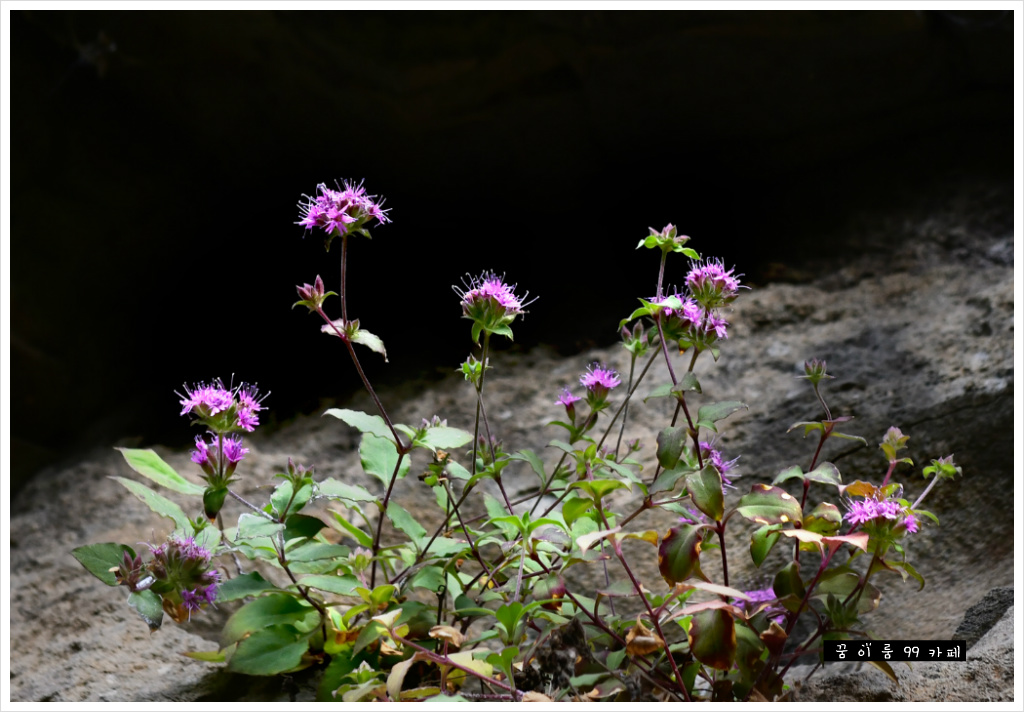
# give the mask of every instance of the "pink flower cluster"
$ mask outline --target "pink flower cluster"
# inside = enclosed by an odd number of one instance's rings
[[[182,407],[181,416],[190,413],[201,419],[208,419],[233,410],[235,415],[233,426],[252,432],[259,423],[258,412],[263,409],[260,403],[261,399],[255,386],[243,384],[234,389],[225,389],[221,380],[210,383],[199,383],[192,387],[185,386],[186,396],[181,398],[180,403]]]
[[[621,382],[617,372],[613,369],[606,368],[603,364],[594,363],[589,366],[587,372],[582,375],[579,380],[581,385],[592,393],[601,391],[605,392],[618,386]]]
[[[362,185],[344,181],[344,189],[337,190],[331,189],[322,183],[317,186],[318,195],[314,197],[306,196],[307,202],[298,204],[304,214],[298,224],[309,230],[315,227],[321,228],[329,234],[337,232],[340,236],[346,234],[352,225],[360,225],[370,219],[376,218],[380,223],[391,222],[386,214],[387,210],[381,208],[381,204],[375,200],[376,196],[368,195]]]
[[[725,460],[722,453],[718,450],[714,448],[713,444],[702,440],[699,444],[704,462],[709,462],[715,466],[722,478],[723,488],[729,488],[733,487],[732,482],[725,474],[733,469],[738,457],[731,460]]]
[[[514,316],[523,312],[523,304],[521,299],[514,293],[515,285],[508,285],[503,281],[504,277],[500,277],[493,272],[484,272],[480,277],[472,278],[464,291],[460,292],[456,289],[460,295],[464,313],[468,315],[475,305],[481,302],[490,302],[497,305],[504,312],[504,316]]]
[[[687,275],[686,282],[692,294],[715,294],[718,300],[729,301],[736,296],[740,285],[732,270],[726,271],[722,262],[717,260],[710,260],[702,264],[696,264]]]
[[[879,519],[894,521],[902,519],[907,532],[915,534],[918,530],[918,524],[915,515],[911,513],[904,514],[904,507],[894,500],[879,500],[871,498],[848,503],[848,511],[843,518],[852,525],[861,525],[874,520]]]
[[[704,308],[696,299],[680,294],[672,295],[681,302],[681,307],[675,307],[673,302],[666,299],[661,301],[662,313],[667,318],[674,318],[679,321],[682,328],[698,333],[712,334],[719,339],[728,339],[728,322],[710,309]]]
[[[214,435],[211,443],[207,443],[202,436],[195,436],[196,449],[191,454],[192,461],[200,466],[211,465],[215,466],[222,454],[226,463],[236,464],[241,461],[250,449],[242,447],[242,440],[237,436],[220,436]]]

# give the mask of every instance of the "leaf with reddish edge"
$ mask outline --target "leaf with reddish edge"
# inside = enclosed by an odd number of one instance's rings
[[[799,503],[790,495],[786,491],[779,488],[763,484],[758,484],[752,487],[750,492],[741,498],[736,511],[743,517],[764,525],[775,524],[783,524],[802,521],[802,510]]]
[[[676,585],[676,590],[681,593],[694,589],[702,590],[718,595],[722,595],[746,601],[754,600],[746,593],[734,588],[708,582],[696,581],[687,581]]]
[[[845,535],[823,537],[822,541],[835,551],[841,544],[846,543],[866,552],[869,541],[869,535],[865,532],[854,532],[856,533]]]
[[[682,525],[677,527],[670,528],[659,547],[658,556],[659,569],[663,577],[670,586],[679,583],[696,574],[704,579],[700,571],[699,560],[703,527],[691,525]]]
[[[780,536],[779,529],[782,525],[764,525],[751,534],[751,540],[750,549],[751,557],[756,567],[760,567],[775,544]]]
[[[656,455],[659,463],[665,470],[670,470],[676,467],[680,458],[688,437],[687,430],[684,426],[666,428],[657,435],[657,450]]]
[[[840,485],[839,490],[840,494],[846,496],[859,496],[868,497],[875,496],[877,489],[873,484],[857,480],[847,485]]]
[[[700,611],[694,615],[687,635],[693,656],[703,664],[718,670],[728,671],[732,668],[737,648],[735,622],[731,612],[726,607]]]
[[[717,522],[721,520],[724,513],[724,499],[721,475],[713,465],[708,464],[699,472],[689,475],[686,479],[686,488],[695,506],[702,512]]]

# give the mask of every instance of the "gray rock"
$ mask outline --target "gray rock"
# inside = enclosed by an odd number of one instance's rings
[[[965,640],[968,648],[973,647],[1003,616],[1007,609],[1014,605],[1014,588],[1010,586],[994,588],[978,603],[969,609],[953,634],[952,638],[956,640]]]

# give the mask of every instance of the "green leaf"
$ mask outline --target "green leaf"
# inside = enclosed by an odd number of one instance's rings
[[[128,598],[128,603],[149,627],[150,631],[154,631],[160,628],[164,614],[161,597],[149,589],[131,593]]]
[[[304,586],[308,586],[320,590],[340,595],[351,596],[357,596],[356,589],[363,585],[355,576],[348,574],[339,576],[327,575],[312,575],[306,576],[300,579],[299,583]]]
[[[696,427],[703,427],[717,433],[718,431],[715,423],[724,419],[733,413],[739,410],[745,410],[749,407],[742,402],[736,401],[723,401],[721,402],[708,404],[700,407],[698,411]]]
[[[150,449],[114,448],[121,452],[128,465],[135,471],[162,486],[177,492],[188,495],[202,495],[205,487],[186,480],[175,472],[157,453]]]
[[[810,472],[804,474],[804,479],[810,481],[839,487],[842,483],[842,479],[839,471],[834,464],[827,462],[823,462]]]
[[[195,651],[183,652],[182,655],[201,662],[214,663],[224,663],[226,660],[226,655],[224,650],[217,650],[215,651]]]
[[[702,512],[716,521],[721,521],[724,511],[724,499],[721,475],[713,465],[707,464],[702,471],[689,475],[686,480],[686,488],[695,506]]]
[[[406,534],[410,539],[415,540],[419,539],[425,536],[427,532],[415,519],[409,512],[393,500],[389,502],[387,509],[387,516],[395,527]]]
[[[221,646],[224,648],[254,633],[270,626],[285,624],[297,626],[315,620],[319,614],[310,606],[302,602],[293,595],[282,593],[273,593],[260,597],[242,606],[225,623],[221,637]]]
[[[799,503],[791,495],[779,488],[763,484],[757,484],[752,487],[749,494],[742,496],[736,511],[743,517],[761,524],[782,524],[802,521],[802,511]]]
[[[271,496],[271,507],[277,519],[284,519],[290,514],[296,513],[302,509],[311,497],[313,490],[311,484],[304,484],[293,497],[293,484],[287,480],[280,483],[275,489]]]
[[[798,465],[794,465],[779,472],[772,481],[772,485],[778,485],[788,480],[795,479],[804,480],[804,474],[802,468]]]
[[[791,595],[801,600],[805,595],[805,588],[799,572],[799,565],[795,562],[791,561],[779,571],[774,578],[772,587],[775,594],[781,599]]]
[[[254,571],[243,575],[237,576],[220,584],[217,589],[217,603],[238,600],[250,596],[256,596],[266,591],[276,588],[273,584],[265,580],[259,573]]]
[[[506,632],[506,641],[511,642],[515,642],[516,632],[519,622],[526,611],[524,606],[516,600],[512,602],[501,606],[493,613],[497,619],[499,624],[503,627]]]
[[[705,665],[720,670],[727,671],[732,668],[737,648],[735,622],[731,613],[726,607],[699,611],[694,614],[689,630],[687,634],[691,652],[695,658]]]
[[[287,555],[289,562],[303,562],[334,558],[347,558],[351,552],[348,546],[310,541],[290,550]]]
[[[543,462],[532,450],[524,449],[517,452],[509,456],[509,460],[518,460],[528,462],[541,481],[545,481],[546,476]]]
[[[688,436],[686,427],[679,426],[666,428],[657,435],[657,458],[662,467],[668,470],[675,468],[680,458]]]
[[[369,348],[373,351],[383,356],[386,363],[388,361],[385,347],[382,340],[377,336],[363,329],[357,329],[350,337],[351,341],[361,344]]]
[[[666,470],[660,473],[650,488],[650,493],[653,494],[659,492],[672,491],[680,478],[697,471],[688,468],[684,466],[685,467]]]
[[[593,507],[594,503],[590,498],[570,497],[563,502],[562,507],[562,514],[566,523],[570,525],[587,511]]]
[[[227,665],[229,671],[248,675],[269,676],[276,675],[302,667],[303,657],[309,647],[309,634],[301,634],[291,625],[274,625],[253,633],[239,642]]]
[[[327,525],[317,517],[299,514],[292,514],[286,519],[285,523],[284,538],[286,542],[298,538],[312,538],[322,529]]]
[[[610,492],[619,489],[631,489],[628,484],[618,480],[598,479],[593,480],[584,480],[572,483],[569,489],[581,489],[591,496],[597,502]]]
[[[117,481],[127,488],[134,495],[156,513],[172,520],[177,528],[185,529],[191,526],[188,518],[180,507],[175,503],[142,484],[130,479],[115,476],[111,478]]]
[[[778,525],[765,525],[756,530],[751,536],[750,553],[755,566],[760,567],[779,538]]]
[[[359,449],[361,463],[365,472],[378,478],[385,487],[389,486],[399,460],[399,455],[395,447],[393,439],[380,437],[372,433],[365,433],[362,438]],[[408,473],[410,466],[410,458],[403,458],[396,477],[400,480]]]
[[[332,478],[328,478],[321,482],[316,484],[317,495],[323,497],[334,499],[342,499],[355,502],[367,502],[376,501],[378,498],[361,486],[344,483]]]
[[[235,539],[250,539],[262,537],[272,537],[285,528],[285,524],[274,521],[263,516],[248,512],[240,514]]]
[[[394,438],[385,421],[379,415],[369,415],[363,412],[344,409],[333,408],[327,410],[324,414],[337,418],[365,434],[369,433],[394,443]]]
[[[670,528],[659,546],[658,557],[659,569],[663,577],[670,586],[684,581],[694,574],[701,575],[699,561],[703,528],[692,525],[683,525]]]
[[[117,586],[118,584],[115,572],[110,570],[119,568],[123,560],[124,552],[128,552],[134,560],[135,554],[134,550],[124,544],[110,543],[101,543],[74,548],[71,553],[86,569],[108,586]]]
[[[836,505],[826,502],[822,502],[815,507],[811,512],[805,515],[803,523],[803,529],[818,533],[826,536],[830,536],[836,533],[841,525],[842,521],[842,514]]]
[[[353,537],[359,545],[368,548],[373,548],[373,538],[367,533],[360,529],[355,525],[346,520],[339,512],[334,512],[334,516],[339,525]]]
[[[472,434],[460,429],[444,426],[436,426],[427,428],[424,435],[416,444],[429,449],[434,453],[438,449],[450,450],[459,448],[472,441]]]
[[[425,558],[447,558],[466,551],[470,546],[467,541],[460,540],[438,536],[430,545],[430,549]],[[414,539],[414,544],[421,553],[428,543],[430,538],[425,536]]]

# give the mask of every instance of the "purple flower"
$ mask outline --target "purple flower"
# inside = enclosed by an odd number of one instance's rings
[[[607,391],[620,385],[621,381],[616,371],[605,367],[604,364],[598,364],[595,362],[589,366],[587,372],[580,376],[580,384],[584,386],[589,391],[593,393],[602,390],[607,394]]]
[[[686,280],[691,294],[701,303],[710,308],[731,302],[736,296],[740,285],[732,270],[726,271],[720,260],[709,260],[702,264],[698,262],[687,275]]]
[[[887,520],[894,521],[899,519],[903,516],[904,508],[898,501],[886,499],[881,501],[870,497],[863,500],[848,502],[848,511],[844,517],[851,525],[861,525],[876,520]],[[916,531],[916,518],[913,525]],[[913,517],[912,513],[907,517]]]
[[[720,451],[714,448],[712,443],[702,441],[699,443],[702,453],[702,457],[705,462],[710,462],[718,471],[721,476],[723,484],[723,489],[733,487],[731,480],[726,477],[726,473],[733,469],[735,464],[739,458],[726,461]]]
[[[185,387],[187,396],[179,401],[183,407],[181,415],[191,412],[201,415],[213,416],[231,407],[234,401],[232,393],[224,388],[219,380],[211,384],[200,383],[191,388]]]
[[[554,404],[561,404],[567,408],[574,407],[575,402],[582,400],[582,398],[571,393],[568,387],[563,389],[563,391],[559,398]]]
[[[181,397],[182,415],[190,413],[206,424],[215,432],[223,433],[241,429],[252,432],[259,423],[257,412],[264,410],[256,387],[244,383],[233,389],[225,389],[220,379],[209,383],[199,383],[192,387],[185,386],[186,396]],[[198,464],[203,463],[193,457]]]
[[[918,530],[918,524],[916,516],[913,514],[907,514],[903,521],[905,528],[908,533],[916,533]]]
[[[204,597],[202,594],[201,589],[195,589],[191,590],[182,590],[181,595],[184,607],[189,611],[189,614],[194,611],[198,611],[201,607]]]
[[[526,302],[527,293],[520,297],[515,292],[516,285],[505,284],[504,277],[487,270],[478,277],[469,277],[468,281],[463,279],[464,287],[453,286],[454,291],[460,298],[464,317],[473,321],[472,337],[475,342],[479,342],[480,332],[500,334],[512,339],[510,325],[518,315],[525,313],[524,307],[533,301]]]
[[[460,294],[464,313],[468,315],[475,305],[480,302],[494,302],[506,315],[515,315],[523,312],[523,305],[521,299],[514,294],[515,285],[508,285],[503,281],[504,276],[499,277],[493,272],[484,272],[480,277],[472,278],[467,286],[468,288]]]
[[[865,499],[865,500],[849,502],[848,511],[844,517],[851,525],[859,525],[869,521],[876,517],[876,508],[877,502],[872,499]]]
[[[357,230],[372,218],[381,223],[391,222],[375,196],[368,195],[362,185],[344,181],[342,190],[332,190],[322,183],[317,186],[318,193],[315,197],[303,196],[307,201],[298,205],[303,214],[298,224],[309,230],[315,227],[323,229],[330,236],[347,234],[350,230]]]

